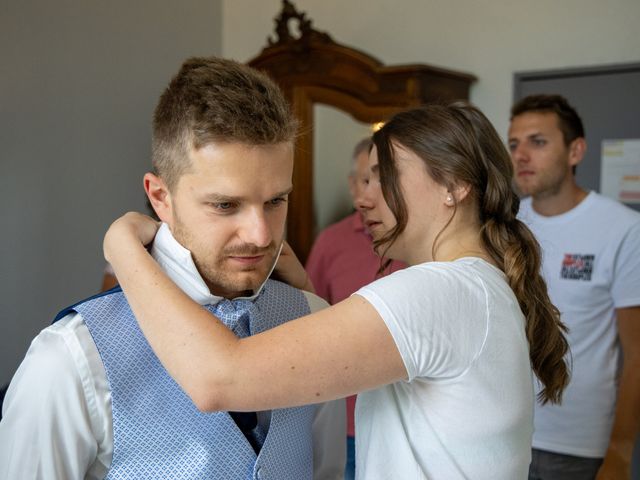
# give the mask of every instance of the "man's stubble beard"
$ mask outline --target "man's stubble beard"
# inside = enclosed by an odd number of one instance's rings
[[[220,296],[237,295],[256,290],[262,285],[271,271],[277,259],[278,248],[273,241],[267,248],[259,248],[249,244],[239,245],[227,248],[220,252],[211,252],[199,246],[187,228],[184,227],[180,220],[176,217],[172,231],[174,238],[185,248],[189,250],[197,270],[213,294]],[[257,266],[249,266],[231,271],[223,264],[230,255],[241,255],[248,256],[265,255],[265,259]]]
[[[227,251],[223,251],[221,256],[216,257],[212,262],[200,258],[196,255],[192,254],[195,264],[212,293],[223,291],[227,293],[240,294],[245,292],[257,290],[264,282],[271,271],[276,260],[275,254],[275,250],[271,245],[266,249],[258,249],[248,244],[245,248],[234,248],[234,253],[239,254],[252,255],[250,254],[264,255],[265,259],[257,266],[248,266],[243,268],[235,269],[231,272],[224,265],[228,256]]]
[[[517,180],[514,181],[517,190],[522,194],[540,200],[554,197],[560,193],[566,183],[569,176],[572,175],[572,168],[568,164],[568,153],[565,153],[555,159],[551,167],[542,173],[539,172],[537,176],[537,182],[533,184],[526,183],[524,189],[519,185]],[[517,167],[514,163],[514,171],[517,176]]]
[[[561,191],[569,172],[564,172],[563,175],[556,174],[547,176],[541,179],[542,181],[536,185],[532,185],[527,191],[522,192],[526,195],[530,195],[534,198],[539,199],[553,198]]]

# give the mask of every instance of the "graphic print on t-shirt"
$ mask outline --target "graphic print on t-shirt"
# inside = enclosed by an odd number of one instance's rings
[[[565,279],[590,281],[593,270],[595,255],[591,254],[586,255],[578,254],[567,254],[564,255],[562,263],[561,274],[561,278]]]

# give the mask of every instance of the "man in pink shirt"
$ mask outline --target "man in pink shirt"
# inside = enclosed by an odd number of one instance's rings
[[[349,186],[355,212],[340,221],[329,226],[319,234],[313,245],[305,267],[317,294],[333,305],[349,296],[363,286],[368,284],[381,275],[387,274],[405,267],[404,263],[393,261],[380,275],[378,272],[382,264],[380,259],[373,250],[372,239],[362,219],[360,208],[366,207],[366,200],[362,195],[369,179],[368,158],[372,143],[370,138],[365,138],[356,145],[352,157],[352,166],[349,176]],[[347,465],[345,472],[345,480],[354,479],[355,453],[354,411],[356,396],[347,397],[347,444],[348,448]]]

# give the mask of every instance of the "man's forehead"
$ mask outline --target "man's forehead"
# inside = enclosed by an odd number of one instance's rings
[[[358,175],[362,175],[367,173],[369,169],[369,151],[363,151],[358,154],[355,160],[355,170]]]
[[[290,144],[286,143],[271,145],[249,145],[237,143],[221,143],[217,142],[205,145],[198,149],[192,149],[189,154],[190,168],[181,175],[179,183],[195,190],[199,196],[222,197],[248,197],[258,195],[276,195],[291,189],[293,162],[293,151]]]
[[[367,165],[367,172],[370,173],[377,173],[378,171],[378,160],[377,149],[374,145],[370,152],[369,153]]]
[[[271,144],[256,144],[234,141],[217,140],[211,141],[197,147],[193,145],[189,150],[189,156],[192,157],[201,154],[214,154],[233,153],[248,154],[258,152],[259,154],[268,156],[271,155],[293,154],[294,141],[287,141]]]
[[[199,191],[200,196],[211,201],[221,202],[234,201],[246,201],[250,200],[257,195],[262,195],[268,198],[274,198],[286,196],[293,190],[292,185],[279,189],[275,185],[260,192],[254,190],[246,191],[242,191],[243,189],[234,188],[234,185],[228,185],[226,186],[204,186],[200,192]]]
[[[267,167],[279,162],[293,162],[293,144],[290,142],[285,142],[274,144],[257,145],[233,142],[211,142],[198,148],[191,148],[188,155],[192,164],[198,164],[203,167],[214,166],[217,168],[228,168],[232,169],[253,168],[254,166]]]
[[[516,116],[512,119],[509,130],[509,137],[517,135],[530,136],[543,133],[548,134],[555,132],[561,133],[560,126],[560,121],[557,115],[553,112],[526,112]]]

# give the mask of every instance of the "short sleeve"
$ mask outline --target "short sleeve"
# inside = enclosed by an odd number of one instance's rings
[[[407,370],[409,381],[418,378],[440,381],[456,378],[466,372],[483,347],[488,326],[486,292],[477,278],[455,267],[433,267],[420,265],[396,272],[360,289],[356,294],[362,296],[374,307],[385,323],[393,338]]]
[[[620,244],[615,260],[611,293],[616,308],[622,308],[636,306],[640,305],[640,220],[629,229]]]

